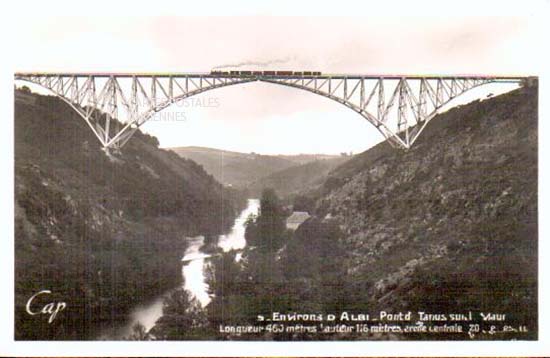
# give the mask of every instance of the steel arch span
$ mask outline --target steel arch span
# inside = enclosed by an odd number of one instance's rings
[[[474,88],[488,83],[503,82],[520,82],[527,77],[474,76],[462,75],[457,76],[363,75],[327,74],[284,71],[284,76],[272,70],[256,73],[244,70],[237,73],[229,72],[195,73],[15,73],[15,80],[27,81],[44,87],[66,102],[84,119],[105,149],[120,149],[132,136],[139,127],[159,112],[172,104],[198,94],[221,87],[259,81],[301,89],[326,97],[344,105],[357,113],[377,128],[384,137],[395,147],[406,149],[411,147],[425,127],[441,108],[455,98]]]

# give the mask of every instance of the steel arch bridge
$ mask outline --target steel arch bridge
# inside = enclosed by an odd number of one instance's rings
[[[207,91],[222,87],[257,81],[297,88],[329,98],[344,105],[357,113],[377,128],[386,139],[395,147],[406,149],[410,148],[430,121],[442,107],[458,96],[474,88],[485,84],[499,82],[521,82],[525,77],[512,77],[468,75],[449,76],[423,75],[370,75],[303,73],[294,74],[290,71],[285,71],[286,75],[277,75],[275,71],[266,71],[259,74],[244,70],[236,74],[232,72],[214,73],[24,73],[15,73],[15,80],[27,81],[41,86],[49,90],[68,104],[83,118],[106,150],[119,149],[126,144],[138,128],[160,111],[174,103]]]

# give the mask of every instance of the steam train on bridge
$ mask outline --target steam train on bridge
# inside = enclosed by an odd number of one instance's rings
[[[322,74],[318,71],[243,71],[239,70],[223,71],[212,70],[210,73],[211,75],[224,76],[236,76],[240,75],[247,76],[317,76]]]

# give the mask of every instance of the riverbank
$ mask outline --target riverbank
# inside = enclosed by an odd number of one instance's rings
[[[102,326],[124,321],[136,305],[155,298],[181,282],[179,263],[187,244],[182,238],[205,232],[219,234],[230,228],[240,207],[240,194],[219,184],[195,162],[181,158],[174,153],[159,148],[156,138],[138,132],[119,154],[107,157],[85,122],[68,105],[53,97],[28,94],[36,99],[31,103],[16,101],[14,127],[15,161],[14,165],[15,249],[15,318],[14,335],[16,340],[95,340]],[[28,315],[25,306],[31,296],[46,289],[52,292],[47,299],[66,303],[66,309],[50,324],[46,315]]]
[[[187,246],[181,259],[181,279],[183,283],[183,288],[194,298],[199,301],[204,309],[211,300],[205,273],[208,264],[207,260],[213,254],[207,250],[209,245],[205,243],[205,235],[201,235],[193,237],[186,237]],[[154,327],[156,322],[162,315],[163,301],[179,287],[175,287],[148,301],[144,304],[140,304],[133,308],[129,314],[128,319],[118,327],[107,327],[103,329],[99,339],[106,340],[119,340],[126,339],[132,335],[134,327],[139,324],[148,332]],[[245,234],[245,225],[249,216],[258,214],[259,200],[255,199],[248,199],[246,207],[236,218],[231,229],[227,233],[218,236],[216,247],[224,252],[243,249],[246,245]]]

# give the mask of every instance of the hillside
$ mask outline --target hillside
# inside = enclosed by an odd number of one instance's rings
[[[236,192],[226,189],[194,162],[181,158],[171,151],[157,149],[157,139],[138,132],[123,149],[121,153],[110,158],[102,150],[86,123],[67,105],[55,97],[41,96],[17,91],[15,106],[15,339],[91,339],[96,337],[100,328],[115,325],[125,319],[129,310],[137,304],[157,296],[181,283],[181,258],[186,246],[185,236],[223,232],[231,226],[233,219],[244,202]],[[68,308],[49,325],[46,317],[32,316],[25,312],[25,304],[31,296],[44,289],[52,290],[52,294],[41,299],[66,302]]]
[[[306,191],[314,190],[323,184],[327,176],[333,169],[347,161],[351,157],[345,156],[338,157],[313,161],[308,162],[275,172],[252,183],[249,187],[250,192],[259,195],[264,188],[272,188],[280,195],[285,197]]]
[[[254,153],[244,153],[208,148],[207,147],[179,147],[170,149],[182,157],[193,160],[203,166],[206,171],[211,174],[220,182],[227,185],[231,185],[239,187],[244,187],[257,180],[279,171],[295,166],[321,159],[327,159],[337,157],[337,156],[319,154],[281,155],[262,155]]]
[[[303,154],[287,155],[283,155],[279,154],[277,157],[290,160],[291,161],[298,165],[303,165],[312,162],[332,159],[336,159],[341,157],[341,155],[323,154]],[[349,155],[346,152],[345,155]]]
[[[347,249],[346,267],[353,282],[361,282],[355,293],[360,301],[361,296],[372,313],[381,310],[396,312],[409,310],[436,313],[465,312],[494,312],[507,314],[507,325],[528,325],[529,333],[519,339],[532,339],[537,337],[537,109],[537,87],[526,87],[482,102],[478,101],[453,109],[433,119],[411,151],[394,150],[386,143],[382,143],[348,161],[333,171],[317,194],[317,217],[325,217],[328,213],[338,222],[345,235],[343,242]],[[416,339],[445,339],[445,335],[437,337],[413,335]],[[510,335],[497,335],[480,339],[511,339]]]

